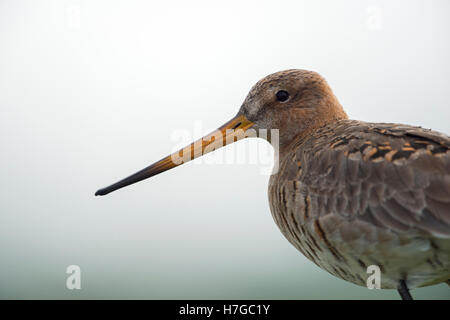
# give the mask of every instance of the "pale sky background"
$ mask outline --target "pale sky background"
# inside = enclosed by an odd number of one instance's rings
[[[299,68],[317,71],[326,78],[351,118],[369,121],[410,123],[449,133],[450,107],[450,2],[445,0],[419,1],[173,1],[24,1],[0,0],[0,298],[39,299],[51,298],[226,299],[399,299],[395,291],[369,290],[333,277],[309,261],[283,238],[270,214],[267,195],[268,176],[261,174],[258,164],[189,164],[101,198],[93,196],[96,190],[120,179],[167,155],[174,147],[173,133],[182,130],[192,133],[197,122],[206,131],[216,128],[235,114],[253,84],[265,75],[284,69]],[[414,298],[450,298],[449,286],[440,285],[412,291]],[[78,264],[82,271],[82,290],[66,290],[66,266]],[[268,147],[265,141],[254,140],[226,147],[224,155],[244,146]]]

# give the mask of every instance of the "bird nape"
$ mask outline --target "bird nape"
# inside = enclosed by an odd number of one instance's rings
[[[273,172],[269,182],[269,203],[274,220],[288,241],[315,264],[337,277],[362,286],[369,286],[367,270],[372,267],[378,268],[380,274],[373,283],[384,289],[397,289],[403,299],[412,299],[409,290],[416,288],[450,281],[450,138],[445,134],[423,128],[400,124],[374,123],[350,120],[325,80],[317,73],[304,70],[286,70],[269,75],[256,83],[247,96],[236,116],[215,131],[179,151],[112,185],[97,191],[95,195],[103,195],[158,174],[241,139],[257,136],[262,129],[277,133],[266,138],[273,144],[279,163],[278,170]]]

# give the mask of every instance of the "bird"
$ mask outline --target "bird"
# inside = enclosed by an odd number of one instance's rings
[[[389,123],[374,123],[349,119],[346,113],[324,77],[316,72],[302,69],[290,69],[271,74],[260,80],[252,87],[234,118],[204,137],[126,178],[96,192],[96,196],[103,195],[171,169],[221,147],[248,137],[262,137],[261,130],[269,131],[265,138],[275,149],[274,169],[269,179],[268,194],[271,213],[275,222],[286,239],[301,253],[319,267],[337,277],[360,286],[367,286],[368,266],[376,266],[380,270],[379,288],[397,290],[403,300],[413,299],[410,290],[445,282],[450,285],[450,137],[446,134],[412,125]]]

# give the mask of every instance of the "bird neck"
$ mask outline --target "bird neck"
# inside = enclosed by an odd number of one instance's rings
[[[314,113],[313,111],[300,108],[293,114],[289,118],[279,130],[278,146],[275,145],[273,141],[271,142],[275,149],[279,149],[279,155],[280,159],[292,149],[292,144],[298,144],[307,139],[316,131],[323,127],[337,122],[342,120],[349,119],[343,108],[334,95],[331,93],[320,103],[314,106]]]

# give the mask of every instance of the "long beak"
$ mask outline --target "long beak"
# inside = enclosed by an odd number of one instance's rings
[[[141,170],[130,176],[96,192],[95,195],[100,195],[102,196],[119,189],[151,177],[168,170],[194,159],[229,144],[249,136],[247,130],[255,124],[250,121],[242,114],[238,114],[232,119],[216,130],[182,149]]]

